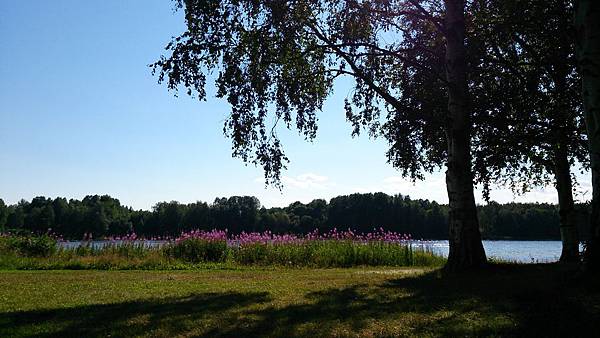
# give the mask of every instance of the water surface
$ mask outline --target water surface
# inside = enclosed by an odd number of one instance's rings
[[[529,263],[540,263],[555,262],[559,260],[562,247],[561,241],[526,241],[504,240],[484,240],[483,244],[488,258],[494,258],[510,262]],[[439,241],[425,241],[417,245],[422,245],[428,247],[436,253],[448,257],[449,245],[447,240]]]

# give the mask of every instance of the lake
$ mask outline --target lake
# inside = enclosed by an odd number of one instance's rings
[[[560,241],[521,241],[499,240],[484,240],[483,244],[488,258],[495,258],[512,262],[527,263],[536,263],[557,262],[560,256],[562,246]],[[413,246],[418,247],[424,246],[436,253],[447,257],[449,248],[448,241],[444,240],[438,241],[419,241],[414,243]],[[107,244],[118,244],[122,241],[93,241],[92,245],[96,247],[101,247]],[[74,248],[82,243],[79,241],[68,241],[66,242],[61,242],[61,246],[68,248]],[[144,244],[151,246],[159,246],[167,242],[164,241],[144,241]]]
[[[512,262],[527,263],[538,263],[555,262],[559,260],[562,247],[561,241],[531,241],[497,240],[484,240],[483,244],[488,258],[495,258]],[[440,241],[426,241],[422,244],[417,245],[424,245],[432,250],[436,253],[447,257],[449,249],[448,241],[444,240]]]

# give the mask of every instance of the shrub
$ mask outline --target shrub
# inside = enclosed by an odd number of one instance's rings
[[[57,241],[53,238],[47,235],[42,235],[38,236],[32,235],[28,236],[9,236],[4,238],[5,243],[4,246],[14,252],[23,256],[34,257],[48,257],[57,251]]]
[[[226,260],[228,251],[227,242],[224,240],[210,240],[195,238],[188,238],[166,246],[165,249],[165,253],[169,256],[188,262],[196,263],[205,262],[222,262]]]

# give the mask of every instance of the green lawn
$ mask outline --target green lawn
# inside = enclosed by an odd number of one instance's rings
[[[553,265],[532,265],[528,266],[498,266],[484,273],[459,276],[443,276],[436,270],[416,268],[290,269],[207,270],[178,272],[130,271],[0,271],[0,337],[25,336],[87,337],[100,336],[176,336],[237,337],[260,336],[286,337],[303,336],[362,336],[366,337],[411,336],[523,336],[582,336],[600,334],[600,292],[580,283],[568,273]]]

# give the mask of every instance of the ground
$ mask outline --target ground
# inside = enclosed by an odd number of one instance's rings
[[[600,333],[600,293],[593,283],[584,284],[574,273],[567,272],[555,265],[530,265],[526,266],[497,266],[483,273],[447,276],[438,270],[406,268],[298,269],[254,269],[185,271],[0,271],[0,337],[24,336],[89,337],[169,336],[243,337],[258,336],[288,337],[305,336],[349,336],[372,337],[407,336],[589,336]]]

